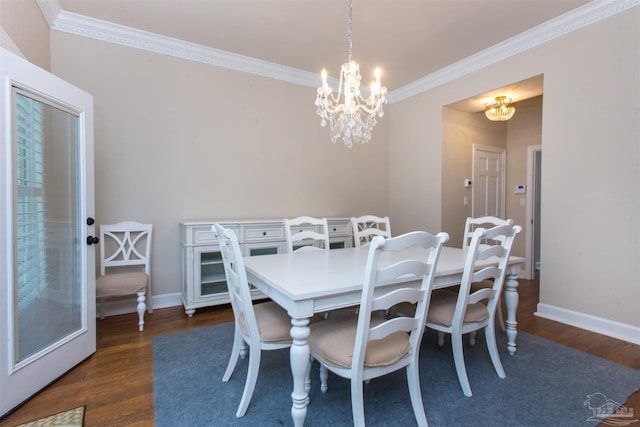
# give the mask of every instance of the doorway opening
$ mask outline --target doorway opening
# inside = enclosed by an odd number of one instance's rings
[[[527,158],[527,186],[529,190],[527,193],[526,229],[525,256],[526,261],[525,266],[525,272],[526,278],[531,280],[537,279],[540,269],[540,240],[541,184],[542,145],[534,145],[528,147]]]
[[[536,148],[535,155],[539,165],[541,160],[543,95],[544,75],[539,75],[464,99],[443,106],[443,116],[441,212],[442,229],[450,234],[450,242],[462,241],[462,232],[466,218],[470,216],[479,216],[481,211],[476,211],[474,198],[480,182],[476,179],[472,164],[474,159],[473,144],[506,149],[505,168],[505,183],[503,195],[504,211],[496,215],[511,219],[524,228],[514,243],[512,254],[525,258],[527,267],[523,266],[522,278],[535,279],[536,263],[540,261],[540,201],[539,168],[537,186],[527,174],[530,169],[528,155],[529,146]],[[491,122],[484,115],[484,105],[498,95],[505,95],[513,99],[516,109],[514,117],[506,122]]]

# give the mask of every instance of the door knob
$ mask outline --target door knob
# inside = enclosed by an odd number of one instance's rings
[[[86,241],[88,245],[97,244],[99,243],[99,238],[94,236],[88,236]]]

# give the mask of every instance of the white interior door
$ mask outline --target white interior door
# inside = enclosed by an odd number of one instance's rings
[[[505,173],[506,149],[498,147],[481,146],[474,144],[473,149],[472,217],[493,216],[504,218],[505,212],[505,204],[504,200],[505,190]]]
[[[89,218],[94,216],[93,147],[93,100],[91,96],[6,50],[0,48],[0,98],[2,105],[0,124],[2,147],[0,184],[2,189],[0,224],[0,355],[0,416],[14,408],[93,353],[96,349],[95,318],[95,250],[86,243],[95,230]]]

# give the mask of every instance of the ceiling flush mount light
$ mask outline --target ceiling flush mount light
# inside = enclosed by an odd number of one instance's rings
[[[515,112],[515,106],[511,104],[511,98],[508,99],[504,96],[499,96],[495,98],[496,103],[492,104],[485,104],[485,114],[488,119],[492,121],[506,121],[512,118]]]
[[[377,117],[383,117],[382,104],[386,102],[387,87],[382,87],[380,77],[381,73],[378,67],[375,73],[375,81],[371,84],[369,97],[365,99],[361,95],[360,87],[361,77],[358,64],[352,58],[352,0],[349,0],[349,17],[348,21],[349,51],[348,62],[342,65],[341,70],[339,88],[337,96],[332,94],[332,89],[327,82],[327,73],[325,69],[322,70],[322,86],[317,89],[317,97],[315,103],[317,107],[317,113],[321,118],[321,126],[325,126],[329,121],[331,141],[335,144],[340,138],[347,147],[351,148],[354,143],[365,143],[370,140],[372,131],[377,122]],[[342,94],[344,98],[343,103],[340,103]]]

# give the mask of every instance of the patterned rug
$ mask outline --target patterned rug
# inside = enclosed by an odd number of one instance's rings
[[[84,415],[85,407],[82,406],[77,408],[63,412],[43,418],[17,426],[18,427],[82,427],[84,423]]]

